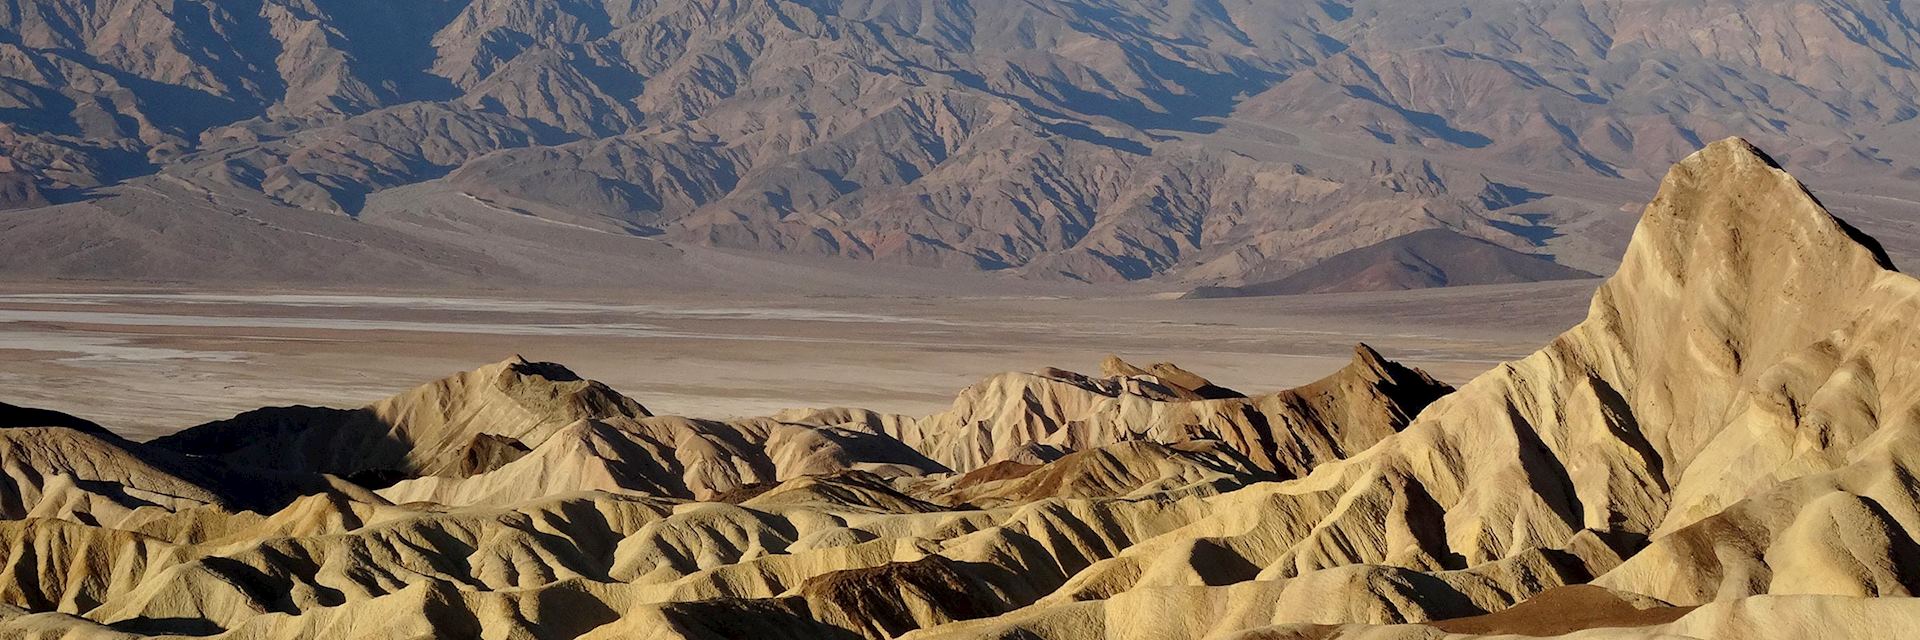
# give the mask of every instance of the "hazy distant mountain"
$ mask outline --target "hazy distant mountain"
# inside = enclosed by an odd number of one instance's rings
[[[0,268],[6,275],[352,282],[640,282],[699,263],[711,248],[1095,281],[1161,278],[1209,285],[1281,279],[1334,255],[1423,229],[1446,229],[1586,271],[1607,272],[1656,173],[1706,140],[1738,133],[1779,151],[1793,170],[1866,199],[1833,203],[1904,251],[1915,230],[1874,224],[1917,212],[1904,180],[1920,176],[1920,35],[1912,2],[1749,0],[1331,0],[1324,2],[1033,0],[417,0],[4,0],[0,5],[0,210]]]
[[[1187,294],[1187,298],[1208,298],[1339,292],[1387,291],[1484,284],[1505,284],[1589,278],[1595,274],[1560,265],[1542,257],[1531,255],[1443,229],[1426,229],[1337,255],[1282,279],[1233,287],[1200,287]]]
[[[427,383],[357,410],[303,406],[259,409],[143,443],[124,439],[71,415],[0,408],[0,638],[424,639],[428,638],[909,640],[1512,639],[1860,640],[1902,637],[1920,624],[1920,501],[1913,478],[1920,447],[1920,280],[1891,270],[1878,243],[1810,198],[1801,183],[1744,140],[1719,141],[1675,165],[1641,218],[1619,269],[1595,290],[1586,318],[1528,356],[1496,365],[1455,389],[1360,344],[1346,365],[1303,387],[1242,395],[1168,362],[1139,366],[1109,356],[1097,376],[1051,368],[993,375],[958,392],[948,410],[922,417],[838,407],[723,420],[651,414],[639,401],[560,366],[515,358]]]

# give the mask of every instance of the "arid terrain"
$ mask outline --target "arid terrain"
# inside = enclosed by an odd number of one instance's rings
[[[1708,141],[1737,134],[1770,148],[1786,167],[1834,195],[1828,205],[1894,246],[1920,246],[1920,35],[1909,0],[1333,0],[1324,2],[1051,0],[418,0],[8,0],[0,9],[0,270],[10,276],[241,285],[753,290],[794,260],[905,267],[1060,283],[1146,283],[1168,290],[1278,282],[1312,269],[1310,290],[1362,290],[1525,281],[1612,272],[1639,210],[1668,166]],[[1404,263],[1393,251],[1424,231],[1477,243],[1478,260]]]
[[[419,382],[513,355],[562,363],[670,413],[718,417],[763,415],[789,407],[847,405],[904,413],[929,413],[947,404],[955,392],[987,374],[1052,366],[1094,367],[1108,353],[1143,361],[1176,360],[1237,389],[1278,389],[1305,383],[1345,363],[1351,344],[1363,341],[1457,383],[1518,354],[1577,321],[1597,280],[1532,285],[1475,287],[1390,294],[1186,301],[1138,295],[1092,299],[1037,296],[966,297],[575,294],[478,292],[465,296],[400,291],[355,293],[129,289],[70,283],[15,284],[0,296],[0,350],[10,364],[0,376],[5,401],[86,415],[131,437],[150,437],[260,406],[298,403],[353,406],[384,398]]]
[[[1805,640],[1920,638],[1920,282],[1897,267],[1920,263],[1920,0],[0,0],[0,640]]]
[[[547,300],[402,294],[75,291],[69,282],[9,294],[2,312],[10,352],[23,360],[8,388],[60,408],[0,404],[0,636],[54,638],[1393,639],[1527,637],[1736,640],[1896,637],[1920,624],[1920,281],[1895,270],[1887,250],[1870,235],[1834,216],[1770,157],[1740,138],[1717,141],[1673,166],[1640,218],[1618,269],[1603,281],[1198,300],[1166,297],[721,297],[616,302],[600,293]],[[15,386],[19,375],[64,376],[85,383]],[[324,404],[248,406],[285,395],[331,399]],[[591,362],[593,370],[488,349]]]

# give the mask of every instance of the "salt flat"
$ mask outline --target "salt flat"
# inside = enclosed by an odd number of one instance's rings
[[[759,415],[790,407],[849,405],[917,415],[944,408],[957,390],[991,373],[1053,366],[1090,371],[1109,352],[1137,361],[1173,361],[1245,391],[1295,386],[1331,372],[1347,359],[1352,343],[1366,341],[1392,356],[1455,383],[1528,350],[1582,316],[1593,282],[1579,282],[1369,294],[1188,301],[1146,297],[832,297],[490,292],[422,295],[402,291],[356,292],[109,288],[62,283],[5,285],[0,290],[0,352],[11,364],[0,376],[0,401],[74,412],[135,437],[152,437],[263,405],[306,404],[358,407],[418,383],[513,355],[560,362],[627,393],[658,412],[715,417]]]

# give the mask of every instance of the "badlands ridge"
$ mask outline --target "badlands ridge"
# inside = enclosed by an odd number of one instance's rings
[[[916,418],[839,407],[728,421],[652,415],[641,403],[557,365],[513,359],[438,381],[364,408],[270,407],[140,444],[73,416],[0,405],[0,636],[11,638],[665,638],[1428,639],[1508,634],[1609,638],[1889,637],[1920,625],[1920,481],[1920,282],[1896,272],[1876,243],[1827,213],[1803,187],[1743,140],[1717,142],[1675,166],[1641,220],[1619,270],[1595,293],[1588,318],[1541,349],[1454,389],[1360,345],[1349,365],[1306,387],[1248,396],[1171,365],[1106,361],[1097,376],[1055,370],[997,375],[962,391],[947,412]]]

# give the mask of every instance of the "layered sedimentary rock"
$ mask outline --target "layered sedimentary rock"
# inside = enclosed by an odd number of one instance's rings
[[[1878,637],[1920,624],[1920,503],[1910,467],[1920,426],[1920,282],[1896,272],[1873,241],[1827,213],[1798,183],[1745,141],[1714,143],[1675,166],[1644,215],[1620,270],[1594,295],[1588,318],[1533,355],[1498,367],[1452,392],[1361,347],[1352,365],[1308,387],[1248,398],[1176,367],[1109,361],[1098,378],[1058,371],[1000,376],[964,391],[952,411],[921,419],[833,409],[727,422],[645,416],[630,399],[516,359],[379,403],[384,434],[406,434],[432,451],[365,446],[371,422],[230,422],[160,444],[127,443],[77,420],[31,414],[57,426],[0,428],[11,503],[0,526],[0,633],[29,637],[135,637],[182,633],[240,638],[538,637],[551,638],[1440,638],[1511,634],[1612,638]],[[223,451],[180,454],[251,426],[282,446],[314,446],[303,496],[249,512],[228,496],[244,469],[212,466]],[[394,471],[404,477],[377,492],[312,470]],[[458,474],[423,464],[444,454]]]
[[[560,365],[528,362],[517,356],[506,361],[437,381],[361,409],[347,410],[303,406],[260,409],[156,439],[153,445],[186,454],[214,457],[231,463],[348,475],[458,475],[469,466],[467,460],[509,440],[535,448],[570,424],[589,418],[642,417],[650,415],[644,407],[597,382],[582,379]]]
[[[1143,369],[1112,358],[1105,366],[1101,379],[1059,369],[997,375],[963,390],[948,411],[919,419],[846,409],[787,412],[781,418],[808,424],[850,425],[891,435],[956,471],[969,471],[1000,460],[1034,462],[1085,449],[1132,440],[1173,443],[1195,440],[1222,440],[1262,469],[1294,478],[1318,464],[1358,452],[1402,428],[1429,403],[1452,389],[1423,372],[1386,361],[1367,345],[1358,345],[1351,363],[1326,378],[1296,389],[1249,397],[1216,386],[1201,377],[1164,363]]]
[[[874,472],[889,476],[924,475],[946,469],[896,440],[868,433],[781,423],[773,420],[711,421],[671,417],[653,417],[634,419],[581,420],[560,429],[522,457],[485,473],[462,478],[431,476],[405,480],[379,492],[395,502],[425,501],[451,505],[505,504],[557,493],[591,490],[684,498],[707,498],[751,484],[852,470]]]

